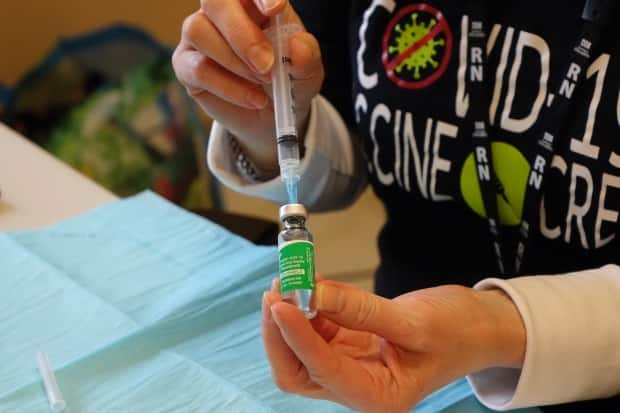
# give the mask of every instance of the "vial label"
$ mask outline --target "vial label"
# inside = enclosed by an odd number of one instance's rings
[[[312,242],[303,240],[293,241],[283,244],[279,249],[279,265],[281,293],[302,289],[307,290],[313,290],[315,286],[314,247]]]

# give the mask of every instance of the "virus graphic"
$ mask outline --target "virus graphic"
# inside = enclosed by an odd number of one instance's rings
[[[435,69],[439,66],[439,62],[434,58],[437,54],[437,47],[445,45],[445,39],[431,39],[416,50],[394,68],[400,74],[405,66],[410,73],[413,72],[413,77],[417,80],[421,78],[420,70],[427,68],[429,64]],[[395,28],[397,35],[395,39],[396,44],[389,47],[389,52],[394,53],[403,54],[414,44],[428,34],[438,22],[433,17],[428,23],[418,22],[418,12],[411,15],[411,23],[404,26],[404,29],[399,23]]]

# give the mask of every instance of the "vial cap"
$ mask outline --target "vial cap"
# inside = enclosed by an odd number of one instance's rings
[[[282,206],[279,211],[279,216],[281,221],[283,221],[289,217],[302,217],[307,220],[308,215],[305,207],[301,204],[295,203],[297,204],[287,204]]]

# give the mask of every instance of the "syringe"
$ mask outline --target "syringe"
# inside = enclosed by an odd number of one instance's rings
[[[297,203],[298,191],[300,157],[298,140],[293,92],[289,70],[290,61],[288,42],[291,35],[301,30],[301,26],[294,24],[283,24],[283,15],[279,14],[272,18],[271,27],[264,32],[270,39],[274,47],[275,59],[272,74],[272,84],[279,166],[282,179],[286,187],[290,203]]]

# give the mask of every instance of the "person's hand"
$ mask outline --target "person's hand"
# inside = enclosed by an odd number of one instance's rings
[[[363,412],[408,412],[422,399],[434,391],[465,375],[493,366],[520,367],[524,356],[525,332],[519,313],[511,300],[500,291],[479,291],[457,286],[445,286],[409,293],[392,300],[385,299],[349,285],[327,281],[317,283],[317,300],[319,315],[309,322],[296,307],[282,301],[276,286],[263,297],[262,335],[275,383],[284,391],[333,401]]]
[[[271,91],[271,71],[274,61],[274,52],[269,40],[262,31],[269,24],[269,17],[282,12],[287,22],[302,24],[287,0],[201,0],[201,9],[185,19],[182,30],[182,38],[173,55],[172,61],[177,77],[207,114],[220,123],[237,137],[244,150],[261,168],[272,169],[277,166],[274,119],[271,101],[268,95]],[[308,117],[311,99],[319,93],[324,75],[319,46],[317,40],[305,30],[290,37],[291,76],[294,80],[297,120],[301,136]]]

